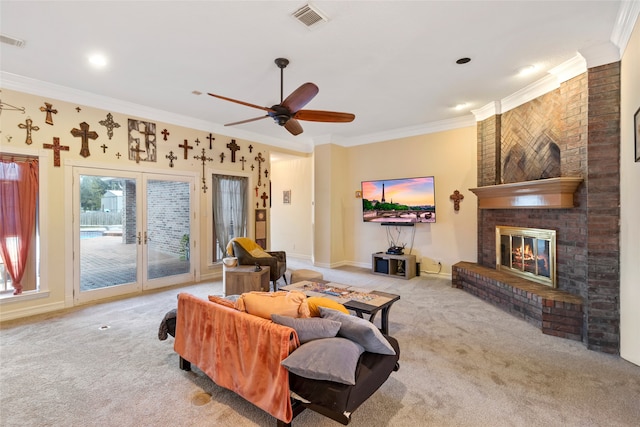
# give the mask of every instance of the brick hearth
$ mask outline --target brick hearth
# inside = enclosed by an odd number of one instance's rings
[[[522,278],[516,278],[512,275],[472,263],[466,262],[459,262],[452,267],[452,287],[462,289],[540,328],[544,334],[581,341],[583,317],[582,307],[583,301],[581,297]]]

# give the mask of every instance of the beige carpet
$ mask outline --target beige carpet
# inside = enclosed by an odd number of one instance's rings
[[[581,343],[543,335],[538,329],[450,286],[450,281],[424,274],[409,281],[375,275],[362,268],[321,269],[290,259],[291,268],[313,268],[322,271],[328,280],[401,294],[401,298],[390,311],[390,332],[401,343],[400,371],[394,372],[380,390],[353,414],[352,426],[638,426],[640,418],[640,368],[619,358],[587,350]],[[215,385],[197,369],[188,372],[180,371],[171,336],[166,342],[157,339],[158,326],[165,313],[176,306],[176,294],[184,290],[199,296],[221,293],[221,281],[153,293],[26,320],[6,322],[0,328],[0,426],[275,426],[274,419],[229,391]],[[307,410],[294,420],[294,426],[335,426],[340,424]]]

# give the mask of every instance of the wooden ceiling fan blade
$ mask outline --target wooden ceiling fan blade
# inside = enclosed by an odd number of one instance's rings
[[[316,110],[300,110],[294,114],[293,118],[300,120],[320,122],[351,122],[355,119],[355,115],[350,113],[328,111]]]
[[[219,95],[208,93],[210,96],[225,100],[250,107],[259,109],[270,112],[273,112],[272,108],[260,106],[242,101],[226,97]]]
[[[223,126],[231,126],[235,125],[242,124],[259,120],[269,117],[271,117],[269,115],[265,115],[263,116],[257,117],[240,121],[229,123],[228,123]]]
[[[285,123],[284,127],[294,136],[299,134],[303,132],[303,128],[302,127],[298,121],[292,118]]]
[[[293,114],[298,111],[314,98],[317,94],[319,90],[317,86],[313,83],[307,82],[302,85],[293,92],[280,104],[290,110],[289,111]]]

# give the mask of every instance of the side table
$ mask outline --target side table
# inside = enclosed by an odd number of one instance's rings
[[[255,291],[269,291],[270,285],[269,279],[270,277],[270,268],[267,266],[262,266],[262,270],[255,272],[255,265],[237,265],[239,266],[229,268],[225,266],[223,268],[224,272],[223,279],[223,291],[225,296],[241,294],[246,292]]]

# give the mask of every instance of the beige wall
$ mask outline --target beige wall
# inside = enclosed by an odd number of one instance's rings
[[[283,216],[275,205],[272,211],[272,230],[274,246],[290,248],[299,257],[313,259],[316,265],[326,266],[355,265],[370,268],[372,252],[387,250],[387,228],[395,235],[400,230],[400,242],[407,244],[407,254],[414,232],[412,253],[416,255],[422,270],[438,271],[438,260],[444,264],[441,273],[450,275],[452,264],[461,260],[476,261],[476,198],[468,189],[476,186],[476,128],[470,127],[396,140],[345,148],[329,144],[316,147],[313,164],[306,163],[308,159],[273,163],[274,182],[289,182],[292,187],[305,177],[313,181],[313,197],[299,202],[314,204],[314,212],[308,212],[301,207],[294,192],[292,196],[292,209],[282,208]],[[363,180],[425,176],[435,176],[437,212],[437,222],[433,224],[420,224],[415,227],[383,227],[379,225],[363,223],[361,199],[354,197]],[[457,188],[465,197],[458,212],[454,211],[453,204],[449,197]],[[315,244],[307,254],[292,248],[304,248],[305,241],[310,238],[308,232],[313,234]],[[276,205],[281,193],[275,191]],[[277,236],[286,236],[287,240],[280,241]],[[315,211],[315,225],[312,218]]]
[[[620,161],[621,173],[621,212],[620,299],[621,357],[640,365],[640,220],[640,163],[634,161],[634,151],[633,116],[640,106],[640,20],[637,20],[632,34],[623,56],[621,68],[621,157]]]
[[[250,206],[262,205],[262,199],[255,197],[258,169],[255,159],[259,151],[266,160],[262,167],[262,187],[258,194],[269,193],[269,180],[264,177],[264,169],[271,169],[269,160],[271,147],[263,144],[236,139],[241,151],[236,152],[237,161],[232,164],[230,152],[225,145],[232,141],[230,137],[214,134],[213,150],[209,150],[208,131],[161,122],[151,117],[141,117],[118,111],[108,111],[46,97],[33,95],[2,88],[1,101],[17,107],[25,107],[25,113],[4,109],[0,117],[0,152],[44,156],[41,165],[41,186],[44,190],[40,221],[42,238],[41,259],[41,286],[49,291],[37,296],[20,296],[0,299],[0,319],[4,320],[68,307],[73,304],[72,287],[73,275],[72,246],[71,170],[74,166],[167,174],[184,174],[194,178],[195,184],[193,209],[195,216],[193,242],[200,251],[192,251],[194,280],[221,276],[221,267],[210,262],[212,249],[211,234],[211,178],[207,184],[209,190],[205,193],[202,189],[202,162],[192,157],[202,154],[202,148],[206,147],[206,156],[214,159],[206,164],[206,176],[216,173],[244,175],[250,178]],[[127,123],[129,118],[148,121],[156,123],[157,162],[136,162],[127,157],[128,137]],[[81,122],[87,122],[99,136],[96,141],[89,141],[90,157],[80,157],[81,139],[71,136],[70,129],[77,128]],[[61,151],[61,167],[53,167],[53,150],[43,149],[43,143],[53,144],[53,137],[60,137],[60,145],[69,146],[69,151]],[[29,117],[40,130],[32,132],[33,142],[30,146],[25,143],[26,131],[17,127]],[[114,121],[120,124],[110,140],[107,135],[107,128],[98,123],[112,112]],[[40,111],[45,102],[51,103],[58,113],[53,115],[53,125],[45,124],[45,113]],[[184,159],[182,149],[178,147],[186,139],[193,148],[188,154],[188,160]],[[166,156],[170,151],[178,157],[172,169]],[[249,236],[253,235],[253,209],[250,209]],[[165,127],[170,131],[168,141],[164,141],[161,132]],[[247,160],[244,172],[239,159],[243,154]],[[224,163],[220,161],[220,152],[225,152]],[[253,152],[249,153],[248,144],[253,144]],[[107,145],[106,153],[99,147]],[[119,159],[114,155],[118,152],[123,156]],[[194,143],[197,138],[200,142],[199,147]],[[256,170],[250,170],[253,163]]]

